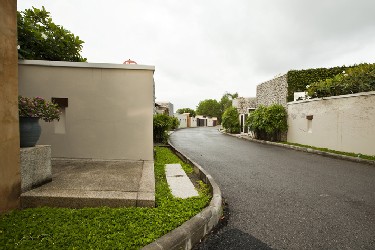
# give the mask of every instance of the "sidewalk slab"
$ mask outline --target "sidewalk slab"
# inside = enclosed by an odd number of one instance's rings
[[[183,199],[192,197],[197,196],[199,195],[193,184],[188,177],[180,164],[166,164],[166,175],[167,181],[173,195],[174,196],[179,198],[183,198]]]
[[[155,207],[155,190],[154,167],[153,162],[137,161],[116,161],[69,159],[56,159],[52,161],[52,181],[37,188],[21,194],[21,205],[23,208],[44,206],[73,208],[94,207],[106,206],[111,207],[127,207],[132,206],[151,207]]]

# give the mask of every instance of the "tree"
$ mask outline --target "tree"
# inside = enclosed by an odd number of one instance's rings
[[[82,48],[83,41],[62,26],[54,24],[49,12],[46,11],[45,8],[39,9],[32,7],[32,9],[26,9],[23,11],[17,13],[17,24],[19,52],[19,58],[26,59],[61,61],[83,62],[87,60],[80,55]]]
[[[217,102],[217,100],[211,99],[207,99],[202,101],[198,104],[196,111],[197,114],[202,115],[214,117],[216,117],[221,120],[221,110],[220,103]]]
[[[178,109],[176,112],[180,114],[187,113],[191,114],[188,116],[193,117],[197,116],[196,115],[196,113],[193,109],[187,108],[181,108],[183,109]]]
[[[220,101],[221,108],[222,114],[223,114],[225,110],[232,106],[232,103],[233,99],[238,98],[238,94],[237,92],[233,94],[226,92],[222,97]]]
[[[239,114],[236,108],[232,106],[225,110],[225,111],[222,117],[222,125],[226,130],[227,132],[232,133],[239,133],[240,131]]]

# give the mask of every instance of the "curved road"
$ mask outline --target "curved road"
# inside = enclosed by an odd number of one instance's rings
[[[204,243],[200,245],[198,249],[375,249],[375,170],[374,166],[330,158],[275,146],[251,142],[220,134],[216,128],[203,127],[179,130],[171,135],[171,143],[178,149],[200,165],[211,174],[219,185],[228,204],[230,213],[228,225],[220,230],[217,234],[211,235]]]

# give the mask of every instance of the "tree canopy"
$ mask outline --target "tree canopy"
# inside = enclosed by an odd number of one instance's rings
[[[82,48],[83,41],[60,25],[53,23],[50,13],[46,11],[44,7],[40,9],[33,7],[30,9],[26,9],[23,11],[17,13],[17,24],[19,52],[19,58],[26,59],[60,61],[83,62],[87,60],[80,55]]]
[[[200,115],[204,115],[214,117],[220,118],[221,116],[221,111],[220,104],[217,100],[213,99],[207,99],[200,102],[199,103],[196,110],[196,113]]]
[[[232,100],[238,97],[238,93],[237,92],[232,94],[227,92],[222,96],[222,97],[219,103],[217,100],[211,99],[207,99],[199,103],[196,110],[196,113],[200,115],[204,115],[208,116],[217,117],[220,124],[221,122],[222,116],[225,110],[232,106]]]
[[[226,92],[222,97],[220,101],[221,108],[222,114],[226,111],[225,110],[232,106],[232,103],[233,99],[238,98],[238,94],[237,92],[232,94],[228,92]]]
[[[192,117],[195,117],[196,115],[196,114],[195,110],[188,108],[180,108],[182,109],[178,109],[176,112],[180,114],[189,113],[190,115],[188,116]]]

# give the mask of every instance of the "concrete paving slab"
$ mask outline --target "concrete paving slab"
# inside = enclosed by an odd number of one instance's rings
[[[173,195],[174,196],[179,198],[183,198],[183,199],[192,197],[197,196],[199,195],[193,184],[188,177],[180,164],[166,164],[166,175],[167,181]]]
[[[114,207],[123,207],[136,206],[155,207],[155,190],[154,167],[153,162],[135,161],[111,161],[89,160],[65,159],[52,160],[52,182],[46,184],[38,188],[26,192],[21,195],[21,204],[23,208],[43,206],[76,208],[105,206]]]

